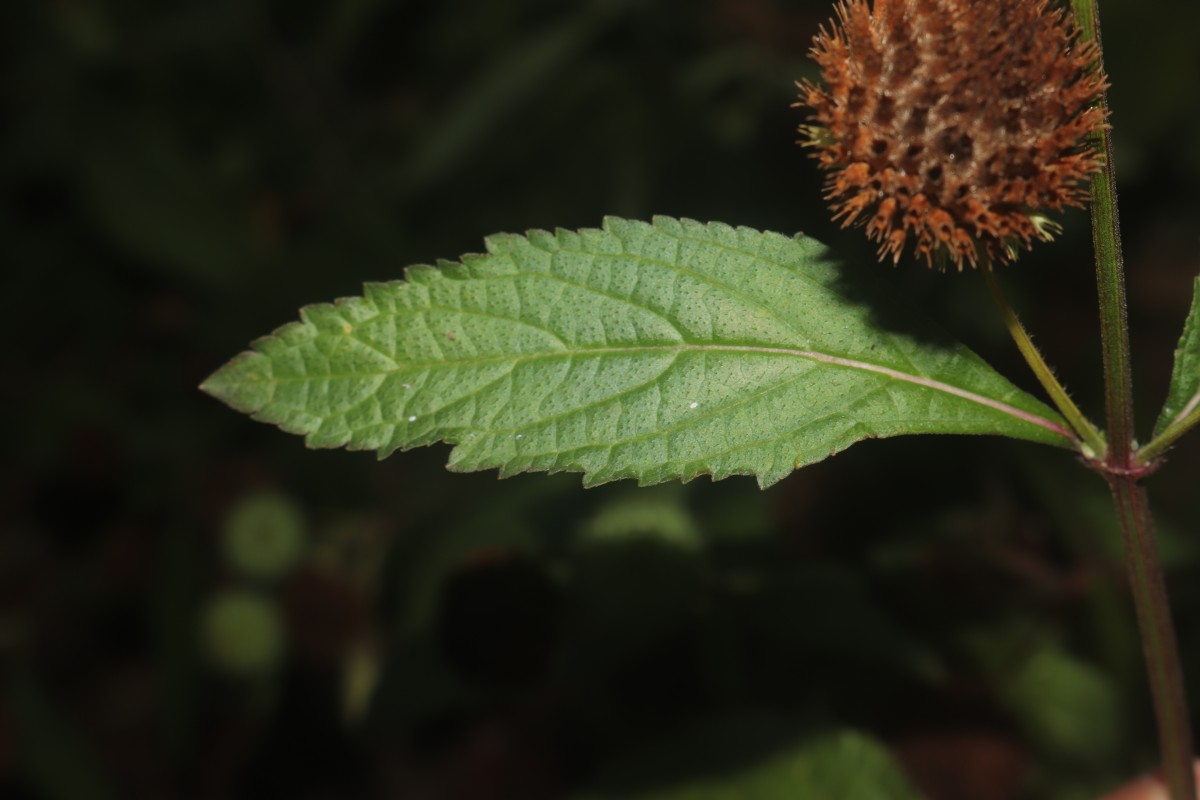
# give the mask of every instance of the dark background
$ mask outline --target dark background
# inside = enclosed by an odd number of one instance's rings
[[[610,783],[617,797],[737,769],[812,736],[852,728],[880,740],[931,798],[1088,798],[1154,763],[1155,745],[1138,643],[1104,484],[1061,452],[991,439],[917,438],[865,443],[760,493],[749,478],[639,490],[623,483],[583,492],[576,476],[447,475],[443,446],[376,461],[369,454],[303,450],[302,441],[234,413],[196,391],[201,380],[254,338],[295,317],[298,306],[358,292],[363,281],[399,278],[404,266],[479,250],[484,234],[665,214],[816,235],[926,310],[1025,387],[1035,389],[990,309],[979,277],[877,266],[859,231],[837,231],[821,206],[820,178],[795,141],[794,79],[814,76],[804,53],[830,5],[798,0],[439,0],[194,0],[10,0],[0,5],[0,231],[4,447],[0,448],[0,796],[7,798],[556,798]],[[1150,431],[1200,259],[1199,4],[1152,0],[1103,3],[1142,430]],[[1102,414],[1087,215],[1070,213],[1060,242],[1041,247],[1003,275],[1015,304],[1086,411]],[[1152,483],[1188,675],[1200,699],[1200,444],[1186,439]]]

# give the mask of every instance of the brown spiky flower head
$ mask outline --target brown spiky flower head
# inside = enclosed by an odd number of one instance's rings
[[[842,0],[835,20],[816,37],[811,55],[821,68],[824,85],[800,84],[802,105],[812,108],[811,123],[800,128],[828,177],[826,196],[842,225],[863,224],[882,257],[898,260],[911,235],[916,255],[931,265],[1011,263],[1020,248],[1047,237],[1054,226],[1043,213],[1081,205],[1087,196],[1082,182],[1102,165],[1092,137],[1106,122],[1098,101],[1106,85],[1095,45],[1078,43],[1069,18],[1043,0],[874,0]]]

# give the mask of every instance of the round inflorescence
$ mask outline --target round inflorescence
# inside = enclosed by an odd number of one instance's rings
[[[1081,205],[1088,195],[1082,183],[1103,164],[1093,138],[1106,122],[1099,101],[1106,86],[1095,45],[1077,43],[1069,18],[1042,0],[875,0],[873,11],[866,0],[845,0],[837,8],[838,17],[816,37],[812,56],[821,69],[824,85],[801,83],[801,105],[812,108],[811,123],[800,128],[828,176],[826,196],[842,225],[863,224],[882,257],[898,260],[911,234],[915,253],[931,265],[1006,263],[1054,227],[1041,213]]]

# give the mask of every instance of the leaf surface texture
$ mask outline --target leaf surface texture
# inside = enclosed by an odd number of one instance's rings
[[[305,436],[310,446],[377,450],[381,455],[442,440],[454,444],[449,467],[461,471],[497,468],[504,476],[531,470],[582,472],[587,485],[628,477],[646,484],[701,476],[754,475],[764,487],[861,439],[919,433],[993,434],[1063,446],[1072,443],[1058,414],[1020,390],[962,345],[913,337],[876,321],[872,307],[859,299],[827,249],[813,239],[661,217],[650,223],[608,218],[601,229],[498,235],[486,239],[488,253],[408,270],[404,281],[367,285],[364,296],[304,308],[300,319],[259,340],[204,382],[202,389],[255,418]]]

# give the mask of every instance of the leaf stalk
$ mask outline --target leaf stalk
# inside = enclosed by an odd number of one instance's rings
[[[1081,440],[1088,460],[1099,460],[1105,458],[1107,447],[1104,437],[1072,400],[1035,345],[1004,294],[993,268],[989,266],[982,270],[986,285],[1004,324],[1025,360],[1060,412],[1067,420],[1076,436]]]
[[[1136,457],[1137,462],[1144,465],[1151,465],[1155,462],[1180,438],[1190,430],[1200,424],[1200,406],[1196,406],[1189,413],[1182,415],[1149,442],[1137,450]]]

